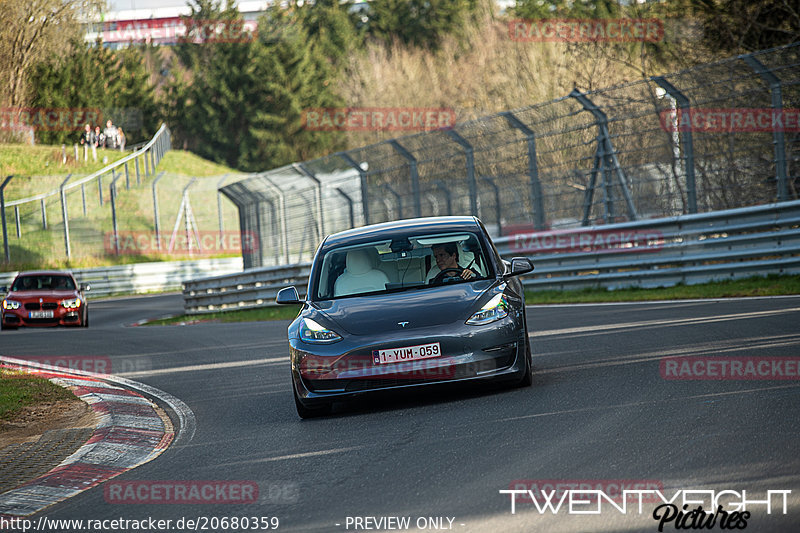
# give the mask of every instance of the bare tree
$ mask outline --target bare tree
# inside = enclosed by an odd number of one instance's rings
[[[37,62],[49,57],[56,56],[68,49],[71,43],[85,31],[87,23],[97,19],[95,16],[105,4],[104,0],[32,0],[20,2],[13,0],[0,0],[0,77],[7,81],[0,90],[0,99],[11,107],[18,107],[25,104],[29,71]]]

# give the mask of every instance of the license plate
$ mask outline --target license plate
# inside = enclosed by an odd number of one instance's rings
[[[382,364],[404,362],[438,357],[442,355],[439,342],[426,344],[382,350],[372,350],[373,360],[375,364]]]
[[[29,311],[29,318],[34,319],[54,318],[54,312],[51,310],[46,310],[44,311]]]

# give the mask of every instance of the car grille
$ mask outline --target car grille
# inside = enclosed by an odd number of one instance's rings
[[[58,303],[52,302],[46,302],[42,304],[42,309],[46,310],[57,309],[58,305]]]
[[[26,310],[39,310],[40,308],[40,304],[38,303],[25,303],[24,306]]]
[[[59,318],[47,318],[43,319],[26,319],[26,322],[30,324],[57,324],[61,321],[60,320]]]

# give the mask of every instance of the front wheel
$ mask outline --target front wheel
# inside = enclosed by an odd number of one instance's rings
[[[300,401],[293,386],[293,393],[296,409],[299,416],[304,419],[313,418],[323,416],[331,412],[332,405],[330,404],[312,408],[304,406]]]
[[[89,327],[89,320],[88,309],[87,309],[84,314],[84,315],[82,323],[82,327],[87,328]]]
[[[528,340],[526,344],[525,363],[525,372],[520,380],[518,384],[519,387],[527,387],[531,386],[533,382],[532,373],[532,356],[530,348],[530,340]]]

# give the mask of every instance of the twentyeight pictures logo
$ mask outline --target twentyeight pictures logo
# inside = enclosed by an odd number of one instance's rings
[[[425,131],[441,129],[452,129],[456,122],[455,110],[448,108],[417,108],[395,107],[352,107],[348,108],[309,108],[304,110],[302,114],[302,124],[305,129],[313,131]]]
[[[659,42],[664,40],[664,26],[661,20],[657,19],[538,19],[526,20],[519,19],[509,21],[508,26],[510,39],[515,41],[528,42]]]

